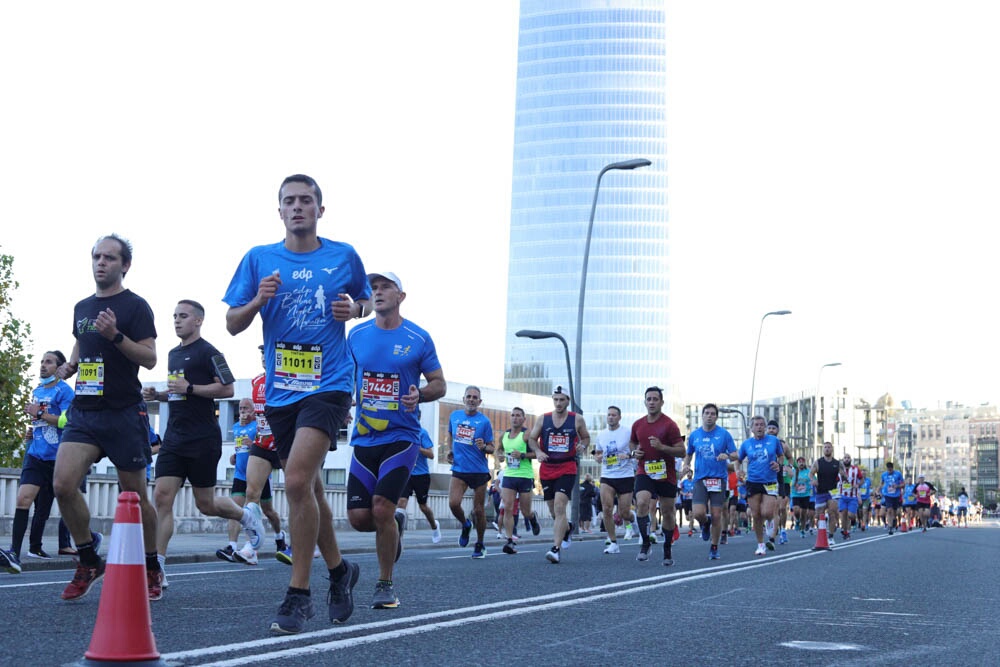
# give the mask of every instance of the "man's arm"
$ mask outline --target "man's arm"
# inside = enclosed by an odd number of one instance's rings
[[[590,445],[590,437],[584,417],[578,414],[575,417],[576,432],[578,436],[577,451],[577,455],[584,453]]]
[[[251,301],[241,306],[231,306],[226,313],[226,327],[228,332],[234,336],[248,328],[256,316],[269,300],[275,296],[278,288],[282,283],[279,273],[275,272],[260,280],[257,293]]]
[[[538,441],[541,431],[543,419],[537,419],[527,437],[528,448],[535,453],[535,458],[541,462],[546,461],[548,457],[546,453],[541,450]]]

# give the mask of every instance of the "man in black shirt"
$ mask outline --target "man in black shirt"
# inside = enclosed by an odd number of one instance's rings
[[[190,480],[197,509],[207,516],[217,516],[241,522],[254,549],[258,548],[263,532],[259,506],[240,507],[228,496],[216,496],[217,466],[222,454],[222,436],[215,410],[215,399],[231,398],[235,393],[231,378],[227,384],[219,375],[218,365],[225,363],[224,358],[215,347],[200,336],[205,312],[200,303],[190,300],[180,300],[174,311],[174,330],[182,342],[169,352],[167,392],[159,392],[153,387],[143,388],[143,397],[148,401],[165,401],[169,405],[167,427],[157,459],[154,498],[158,518],[157,551],[161,569],[165,561],[167,548],[174,529],[173,505],[177,494],[186,479]]]
[[[62,599],[71,600],[83,597],[104,574],[105,564],[98,554],[91,534],[89,508],[80,490],[81,483],[93,464],[106,456],[116,467],[121,488],[138,494],[142,521],[148,586],[151,594],[159,585],[162,575],[156,556],[156,513],[147,496],[145,475],[149,445],[149,426],[138,377],[139,366],[152,370],[156,363],[155,330],[152,311],[146,301],[123,287],[123,278],[131,267],[132,247],[126,239],[114,234],[100,238],[92,249],[92,269],[96,287],[95,294],[77,303],[74,310],[73,333],[76,340],[70,359],[57,370],[58,377],[66,379],[76,374],[75,396],[67,415],[68,421],[56,459],[53,486],[60,510],[78,548],[79,563],[73,579],[62,593]]]

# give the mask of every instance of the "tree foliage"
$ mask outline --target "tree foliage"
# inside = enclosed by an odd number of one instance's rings
[[[32,388],[28,372],[31,364],[31,358],[25,351],[30,341],[30,324],[17,318],[12,309],[13,294],[20,284],[14,279],[13,268],[14,257],[0,252],[0,467],[20,467],[23,454],[23,438],[30,421],[23,408],[30,400]]]

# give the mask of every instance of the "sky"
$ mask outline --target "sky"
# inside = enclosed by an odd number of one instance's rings
[[[517,2],[381,3],[265,2],[169,3],[6,3],[0,10],[0,79],[7,101],[0,131],[0,195],[6,207],[0,250],[15,257],[15,313],[32,324],[34,350],[71,349],[72,305],[94,291],[88,251],[97,237],[115,230],[131,239],[136,251],[125,285],[151,302],[158,326],[160,358],[176,343],[170,319],[178,298],[196,299],[208,309],[203,335],[226,354],[237,377],[258,373],[259,324],[234,339],[225,332],[222,294],[246,249],[283,238],[276,189],[287,174],[302,172],[316,177],[326,196],[319,234],[355,245],[368,270],[397,272],[408,295],[402,312],[433,335],[447,379],[501,388],[507,295],[507,261],[517,49]],[[724,2],[667,2],[668,197],[671,250],[670,339],[675,383],[682,402],[749,400],[758,332],[756,398],[815,391],[823,364],[822,388],[843,387],[873,402],[883,392],[928,408],[950,400],[971,404],[1000,400],[995,308],[1000,174],[1000,88],[997,83],[1000,6],[993,2]],[[162,380],[163,365],[141,375],[143,381]],[[784,308],[792,315],[766,318],[762,314]]]

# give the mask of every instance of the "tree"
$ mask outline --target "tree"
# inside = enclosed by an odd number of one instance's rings
[[[13,276],[13,256],[0,253],[0,467],[20,467],[23,456],[23,436],[30,422],[22,407],[30,401],[32,388],[28,372],[32,360],[24,350],[30,341],[30,324],[17,318],[11,308],[13,293],[20,286]]]

